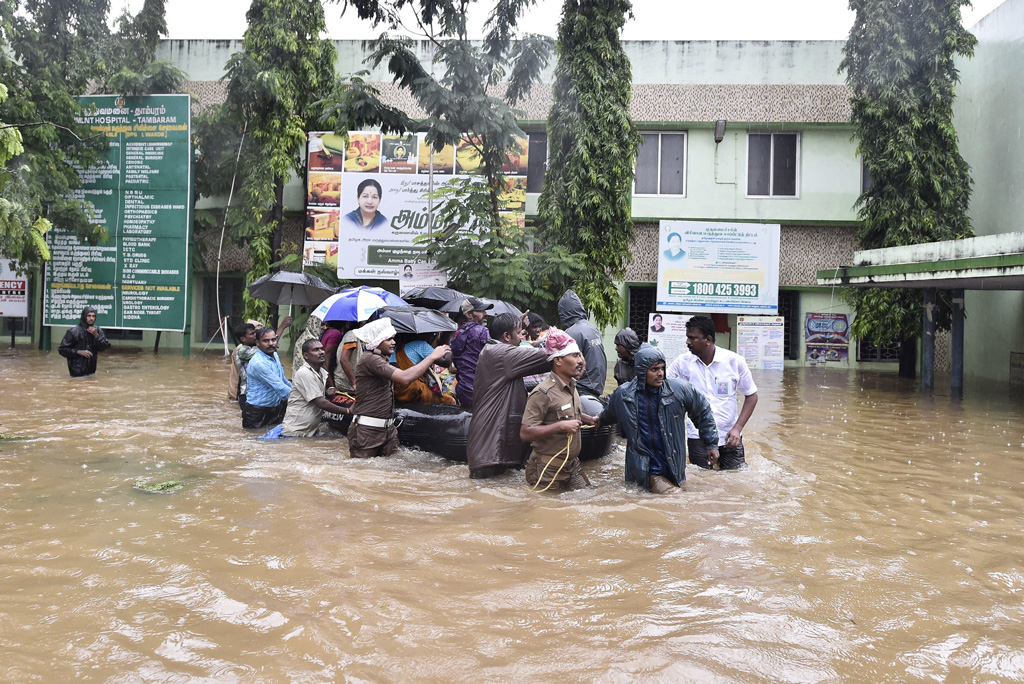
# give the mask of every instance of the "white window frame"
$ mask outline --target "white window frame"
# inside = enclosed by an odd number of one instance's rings
[[[802,140],[802,133],[798,131],[769,131],[749,130],[747,134],[744,170],[744,182],[745,198],[752,199],[792,200],[801,198]],[[776,135],[796,135],[795,195],[772,195],[774,182],[773,172],[775,147],[774,142]],[[768,172],[769,180],[769,195],[749,195],[749,173],[750,139],[752,135],[772,135],[771,141]]]
[[[684,130],[640,130],[641,135],[658,135],[658,151],[657,162],[658,186],[659,192],[641,194],[636,192],[636,181],[635,177],[636,165],[634,169],[634,179],[632,191],[633,196],[642,197],[686,198],[688,189],[688,131]],[[661,168],[662,146],[661,135],[683,135],[683,157],[682,162],[683,184],[682,193],[661,193]]]

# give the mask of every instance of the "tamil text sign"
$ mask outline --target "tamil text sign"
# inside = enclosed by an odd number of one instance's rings
[[[660,221],[659,242],[657,306],[658,310],[685,311],[696,313],[777,314],[780,225],[684,221]]]
[[[85,109],[79,120],[95,134],[105,135],[110,145],[105,160],[97,166],[79,171],[82,184],[73,197],[93,203],[95,209],[94,222],[106,227],[109,240],[93,246],[56,226],[46,235],[53,255],[45,270],[44,324],[60,326],[77,324],[84,305],[96,306],[105,327],[130,329],[183,331],[186,326],[191,194],[190,98],[185,94],[132,97],[94,96],[79,98]]]

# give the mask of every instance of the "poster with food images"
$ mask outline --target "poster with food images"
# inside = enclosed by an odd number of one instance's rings
[[[304,265],[321,262],[335,269],[340,279],[396,280],[402,286],[446,285],[444,273],[428,260],[425,246],[416,240],[429,232],[431,203],[427,196],[446,183],[482,173],[481,158],[473,138],[466,136],[458,144],[435,151],[425,142],[425,134],[384,134],[377,132],[353,131],[344,136],[328,132],[309,132],[306,198],[306,221],[303,254]],[[527,144],[521,139],[522,151],[515,151],[503,169],[506,175],[504,188],[500,195],[503,222],[511,228],[525,226]]]

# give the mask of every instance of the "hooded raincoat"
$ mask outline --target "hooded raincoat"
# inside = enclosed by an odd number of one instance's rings
[[[67,359],[68,369],[72,377],[78,377],[93,374],[97,369],[97,356],[99,352],[107,349],[110,345],[103,330],[97,325],[93,324],[99,334],[95,337],[88,332],[87,313],[96,313],[96,308],[87,305],[82,311],[79,324],[66,333],[58,349],[59,354]],[[83,350],[92,351],[92,356],[88,358],[81,356],[77,352]]]
[[[607,360],[600,331],[589,322],[586,312],[578,295],[571,289],[565,292],[558,302],[558,314],[566,333],[575,339],[586,362],[586,367],[583,377],[577,381],[577,388],[580,394],[589,394],[600,398],[604,389],[607,373]]]
[[[678,485],[685,481],[686,439],[685,416],[689,416],[700,432],[700,439],[708,449],[718,448],[718,434],[713,414],[705,397],[685,381],[666,378],[660,390],[660,403],[658,413],[662,442],[666,451],[668,471],[660,473]],[[634,379],[618,388],[611,396],[607,407],[599,417],[602,424],[621,423],[627,442],[625,460],[625,479],[649,490],[650,454],[639,432],[637,393],[647,391],[646,376],[648,368],[656,362],[665,360],[661,350],[645,345],[638,350],[634,360],[636,375]]]
[[[529,454],[529,446],[520,440],[519,434],[527,399],[523,377],[550,370],[545,350],[528,346],[512,346],[490,339],[479,356],[474,393],[474,408],[468,434],[467,459],[471,473],[480,476],[500,466],[513,467],[522,466]]]
[[[641,343],[636,333],[630,328],[625,328],[617,334],[614,340],[614,344],[623,346],[629,353],[635,357],[636,353],[640,349]],[[633,379],[635,375],[634,360],[626,360],[620,358],[615,364],[613,372],[614,377],[618,384],[621,385]]]

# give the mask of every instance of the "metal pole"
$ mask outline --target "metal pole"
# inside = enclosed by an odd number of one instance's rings
[[[952,375],[951,386],[953,398],[961,398],[963,393],[964,347],[964,289],[957,289],[952,291],[952,325],[951,329],[952,337],[951,345],[952,359],[951,369]]]
[[[922,387],[927,390],[932,390],[934,386],[934,378],[935,372],[934,365],[935,335],[936,329],[935,322],[936,288],[926,288],[924,294],[922,354]]]

